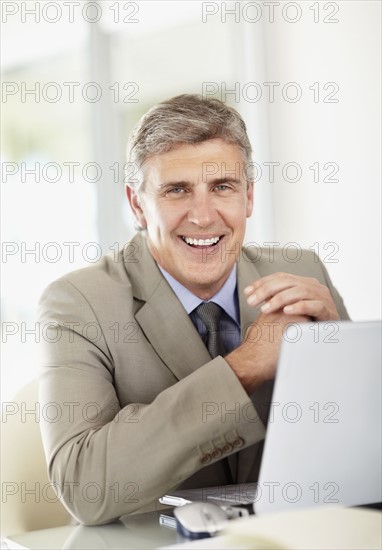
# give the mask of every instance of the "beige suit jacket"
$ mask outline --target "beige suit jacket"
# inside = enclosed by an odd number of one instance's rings
[[[173,488],[207,487],[227,483],[227,467],[236,484],[257,480],[272,385],[267,383],[250,399],[223,357],[211,358],[192,322],[150,255],[143,235],[138,234],[116,258],[106,256],[97,264],[69,274],[50,285],[43,294],[40,304],[40,320],[43,337],[43,369],[40,381],[41,426],[50,477],[68,510],[83,524],[100,524],[145,507]],[[279,250],[272,259],[263,249],[260,257],[244,251],[238,264],[238,287],[242,335],[259,314],[258,310],[247,305],[243,293],[244,287],[259,278],[276,271],[283,271],[316,278],[330,289],[341,318],[348,319],[347,312],[324,267],[311,252],[304,252],[300,260],[294,263],[285,261]]]

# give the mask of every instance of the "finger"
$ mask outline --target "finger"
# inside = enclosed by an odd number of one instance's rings
[[[254,292],[254,285],[252,284],[253,285],[248,285],[248,286],[244,288],[244,293],[247,297],[248,296]]]
[[[263,282],[260,286],[253,288],[252,293],[248,295],[247,300],[248,304],[255,306],[262,303],[267,301],[274,296],[279,293],[287,289],[297,285],[297,282],[292,280],[288,277],[289,278],[277,278]]]
[[[276,276],[280,274],[278,273],[273,273],[273,274],[266,276],[263,277],[259,279],[253,283],[244,288],[244,294],[248,296],[249,295],[256,291],[256,289],[260,287],[263,282],[266,282],[271,280]]]
[[[294,286],[285,290],[279,292],[271,298],[260,307],[261,311],[268,314],[282,309],[286,306],[293,304],[300,301],[310,299],[315,299],[319,297],[312,295],[313,294],[309,288],[304,285]]]
[[[313,318],[319,321],[328,320],[339,320],[340,318],[337,311],[335,307],[333,308],[328,308],[326,304],[320,300],[303,300],[292,304],[288,305],[283,308],[283,312],[288,315],[305,315]]]
[[[301,279],[302,277],[283,272],[276,272],[269,275],[262,277],[256,281],[249,285],[243,290],[245,294],[255,291],[259,288],[264,284],[268,283],[272,283],[272,281],[280,279],[285,280],[287,279],[292,281],[296,279]]]

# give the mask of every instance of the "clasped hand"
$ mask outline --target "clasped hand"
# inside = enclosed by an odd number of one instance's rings
[[[244,290],[249,304],[255,307],[260,306],[261,313],[255,322],[248,329],[243,342],[240,346],[225,358],[239,379],[249,395],[260,385],[274,377],[282,338],[285,330],[289,324],[306,322],[310,320],[319,321],[340,319],[339,315],[328,288],[313,278],[292,275],[285,273],[276,273],[262,278],[250,285]]]
[[[262,304],[260,308],[262,313],[272,313],[277,311],[281,311],[287,315],[302,315],[312,318],[317,321],[335,320],[339,320],[340,318],[329,290],[326,286],[321,284],[318,280],[314,278],[298,276],[286,273],[275,273],[262,278],[245,288],[244,292],[247,297],[247,302],[251,305],[256,307]]]

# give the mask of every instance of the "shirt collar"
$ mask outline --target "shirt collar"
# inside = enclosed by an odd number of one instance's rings
[[[240,319],[238,302],[236,293],[237,273],[236,262],[228,278],[222,287],[209,301],[213,301],[223,308],[226,313],[238,324]],[[190,314],[203,300],[193,294],[166,271],[158,265],[163,275],[182,304],[188,314]]]

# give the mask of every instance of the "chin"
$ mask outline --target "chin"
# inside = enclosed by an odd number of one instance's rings
[[[207,273],[203,274],[190,276],[188,280],[190,284],[194,285],[200,288],[200,289],[207,290],[216,286],[220,281],[224,281],[228,276],[228,274],[225,276],[221,274],[214,276],[210,273],[206,274]]]

